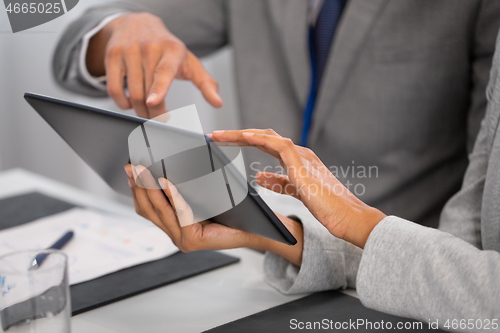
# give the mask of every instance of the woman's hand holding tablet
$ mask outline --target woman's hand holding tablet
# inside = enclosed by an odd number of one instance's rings
[[[301,224],[287,217],[276,214],[281,221],[297,240],[297,244],[292,246],[250,233],[207,221],[196,223],[185,220],[194,219],[191,210],[182,198],[174,186],[164,178],[160,178],[158,182],[162,188],[159,187],[149,171],[142,166],[133,166],[129,164],[125,166],[137,213],[152,222],[165,232],[182,252],[189,252],[203,250],[215,250],[246,247],[277,253],[296,265],[301,265],[303,242],[303,230]],[[171,206],[170,202],[177,202],[176,207]]]

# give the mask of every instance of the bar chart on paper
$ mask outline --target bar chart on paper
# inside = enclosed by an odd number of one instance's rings
[[[177,252],[178,249],[164,232],[149,222],[143,222],[80,208],[75,208],[65,212],[36,220],[32,222],[0,231],[0,255],[15,251],[26,249],[43,249],[49,247],[60,235],[69,230],[74,231],[74,237],[62,250],[68,257],[69,280],[71,285],[94,279],[107,274],[136,265],[163,258]]]

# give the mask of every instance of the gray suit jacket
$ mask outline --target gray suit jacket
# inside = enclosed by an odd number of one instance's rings
[[[497,31],[500,25],[500,1],[496,0],[350,0],[339,24],[317,101],[309,144],[335,175],[363,200],[389,214],[401,216],[426,225],[436,226],[442,206],[459,189],[467,163],[467,142],[471,147],[485,110],[486,100],[484,95]],[[310,63],[307,48],[308,2],[303,0],[145,0],[135,4],[123,2],[90,10],[68,27],[56,50],[53,66],[57,81],[71,89],[94,96],[105,96],[105,92],[97,90],[84,82],[76,66],[81,37],[107,15],[121,11],[144,10],[160,16],[169,28],[198,56],[206,55],[229,43],[234,47],[236,79],[243,128],[272,128],[282,135],[299,140],[303,111],[308,95],[310,76]],[[249,159],[262,161],[261,169],[270,162],[263,153],[253,152]]]
[[[268,281],[284,293],[307,292],[356,286],[361,300],[366,306],[397,315],[419,319],[425,322],[439,320],[440,327],[447,329],[446,322],[451,326],[453,320],[472,319],[475,324],[460,331],[483,331],[488,319],[490,331],[500,332],[500,327],[495,328],[492,323],[493,318],[500,325],[500,130],[500,34],[488,91],[489,104],[470,161],[461,190],[447,203],[441,217],[439,230],[424,227],[394,216],[390,216],[381,221],[372,232],[363,251],[334,237],[308,214],[304,214],[303,221],[305,231],[303,261],[300,268],[271,253],[266,254],[265,270]],[[475,320],[481,320],[483,330]]]

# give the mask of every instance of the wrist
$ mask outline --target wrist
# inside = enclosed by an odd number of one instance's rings
[[[133,15],[133,13],[128,13],[130,14],[125,14],[118,17],[114,19],[108,23],[100,30],[98,34],[101,34],[106,37],[106,40],[110,40],[109,39],[113,33],[117,28],[128,16]]]
[[[371,233],[376,226],[380,221],[386,217],[386,215],[377,209],[366,205],[361,209],[357,210],[357,214],[354,215],[347,227],[344,239],[345,240],[363,249]]]
[[[88,44],[86,56],[86,66],[88,71],[91,75],[95,77],[99,77],[105,75],[105,57],[107,45],[117,25],[121,22],[125,15],[116,18],[109,22],[90,39]]]
[[[284,258],[294,264],[300,266],[302,261],[303,243],[303,227],[301,223],[294,220],[290,218],[283,216],[279,214],[276,214],[285,226],[292,234],[296,239],[297,243],[293,246],[269,239],[263,237],[260,250],[274,253]]]

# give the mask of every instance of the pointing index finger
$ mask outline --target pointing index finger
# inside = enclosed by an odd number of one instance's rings
[[[170,87],[180,68],[185,58],[185,54],[178,48],[170,48],[164,52],[154,71],[152,86],[148,93],[146,104],[150,107],[154,107],[164,100]]]
[[[288,172],[292,169],[300,170],[303,165],[302,160],[296,149],[296,147],[290,139],[282,137],[272,130],[263,130],[249,129],[251,130],[231,131],[215,131],[211,134],[214,141],[223,142],[233,142],[241,146],[254,146],[282,161]],[[296,179],[297,171],[293,174],[289,173],[290,178],[291,180]]]

